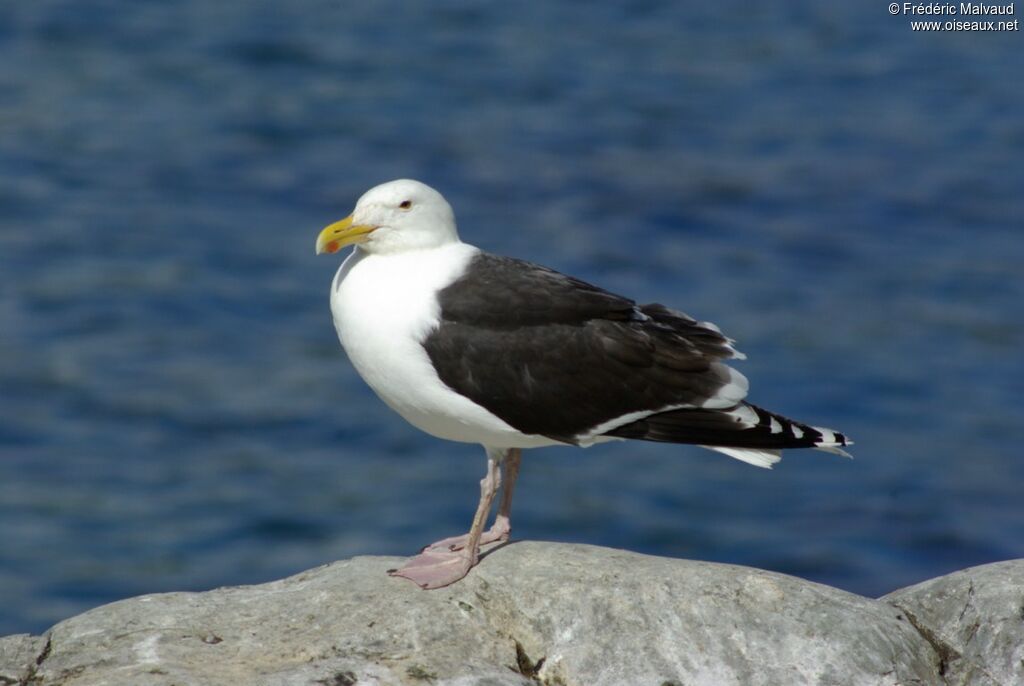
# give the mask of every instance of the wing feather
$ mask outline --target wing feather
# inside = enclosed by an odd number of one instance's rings
[[[479,404],[520,431],[574,443],[595,427],[607,425],[618,417],[673,408],[736,405],[746,393],[746,378],[721,362],[739,355],[717,328],[659,304],[644,305],[547,268],[519,260],[480,253],[471,263],[464,275],[439,293],[440,323],[422,342],[443,383]]]

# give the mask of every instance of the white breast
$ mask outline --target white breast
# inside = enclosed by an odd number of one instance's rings
[[[458,277],[478,250],[464,243],[450,243],[433,249],[383,255],[354,251],[339,269],[332,285],[331,309],[341,343],[360,375],[386,404],[419,429],[443,439],[479,443],[493,447],[536,447],[556,443],[543,437],[522,434],[488,411],[445,386],[438,377],[421,343],[440,320],[435,294]]]

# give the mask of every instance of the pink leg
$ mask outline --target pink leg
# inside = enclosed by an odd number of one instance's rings
[[[519,471],[521,459],[521,450],[516,448],[509,450],[503,462],[504,478],[504,484],[502,490],[502,496],[495,522],[490,531],[498,534],[494,540],[504,542],[508,540],[511,530],[511,523],[510,519],[513,494]]]
[[[502,496],[494,524],[482,534],[479,542],[480,546],[507,541],[511,532],[510,519],[511,504],[516,481],[518,476],[521,459],[521,449],[509,449],[501,463],[503,474],[498,480],[502,488]],[[425,547],[421,552],[457,551],[465,548],[469,538],[469,533],[440,540]]]
[[[481,497],[469,534],[442,540],[428,546],[399,569],[389,570],[390,575],[408,578],[426,589],[441,588],[462,579],[478,561],[480,547],[490,543],[507,541],[510,533],[510,516],[512,499],[521,459],[521,449],[487,449],[488,459],[488,473],[481,482]],[[504,473],[504,483],[501,500],[494,524],[487,532],[482,531],[498,489],[502,484],[502,469]]]
[[[425,589],[432,589],[447,586],[463,578],[478,561],[480,542],[484,527],[500,483],[499,463],[504,451],[488,450],[488,473],[481,482],[481,497],[470,530],[467,535],[464,547],[458,550],[426,548],[423,552],[407,561],[401,568],[389,571],[390,575],[403,577],[411,580]]]

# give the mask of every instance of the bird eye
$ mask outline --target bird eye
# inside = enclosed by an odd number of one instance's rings
[[[405,200],[399,204],[399,207],[404,210],[406,210],[411,209],[412,205],[412,204],[411,200]]]

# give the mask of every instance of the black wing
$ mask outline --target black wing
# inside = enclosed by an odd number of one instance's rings
[[[522,432],[573,443],[604,423],[636,413],[633,419],[670,407],[734,407],[746,393],[745,379],[719,361],[738,356],[730,341],[713,326],[658,304],[638,306],[635,302],[547,268],[519,260],[480,253],[471,263],[464,275],[439,293],[441,323],[422,342],[443,383],[477,403]]]

